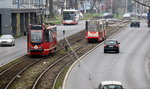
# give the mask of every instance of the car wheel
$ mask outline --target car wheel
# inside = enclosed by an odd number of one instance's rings
[[[15,46],[15,42],[14,40],[13,46]]]
[[[119,50],[116,50],[116,53],[119,53]]]
[[[105,51],[104,49],[104,53],[107,53],[106,49]]]

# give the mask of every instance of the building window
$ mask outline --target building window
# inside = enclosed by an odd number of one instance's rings
[[[30,0],[30,4],[33,4],[33,0]]]
[[[13,0],[12,4],[16,4],[17,2],[17,0]]]

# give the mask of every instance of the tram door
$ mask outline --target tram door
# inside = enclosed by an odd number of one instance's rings
[[[2,33],[2,17],[0,13],[0,36]]]

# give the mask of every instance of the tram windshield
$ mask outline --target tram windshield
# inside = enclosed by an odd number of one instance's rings
[[[88,31],[98,31],[98,24],[93,22],[88,22]]]
[[[104,85],[102,89],[123,89],[121,85]]]
[[[63,20],[74,20],[75,18],[75,13],[73,12],[63,12]]]
[[[31,42],[34,43],[41,43],[42,41],[42,31],[38,30],[31,30]]]

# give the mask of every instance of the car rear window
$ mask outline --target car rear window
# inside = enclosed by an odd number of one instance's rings
[[[122,86],[120,85],[116,85],[112,84],[110,85],[104,85],[102,89],[122,89]]]
[[[117,42],[112,40],[110,41],[105,42],[105,44],[116,44]]]

